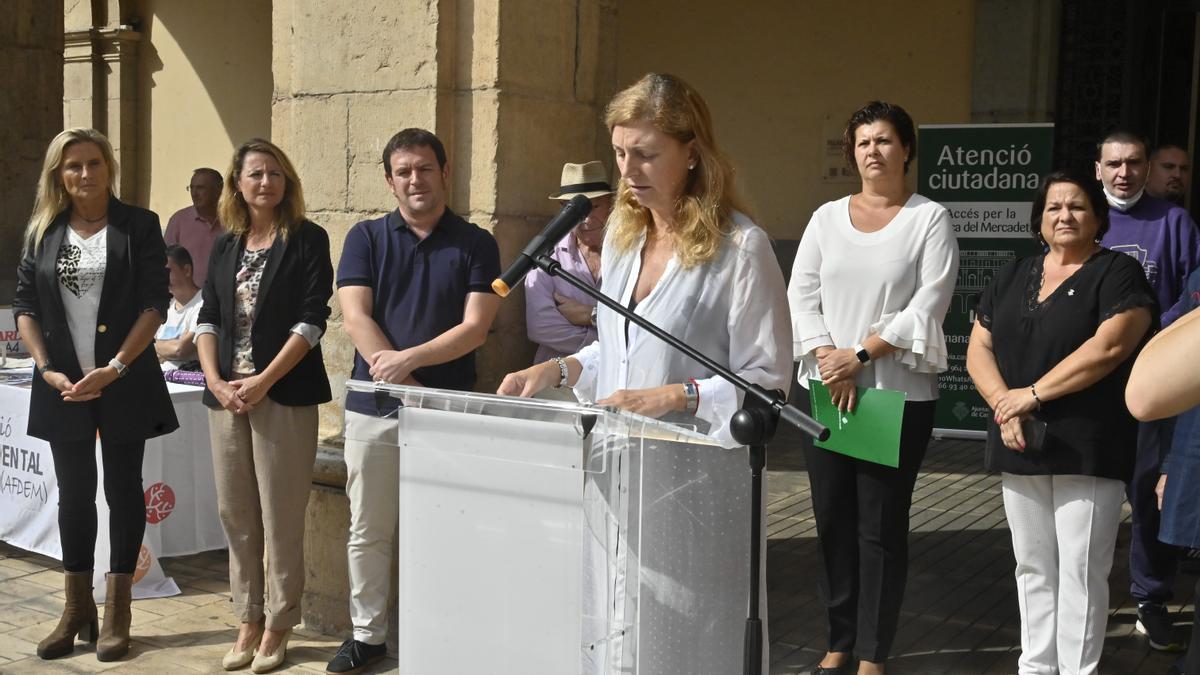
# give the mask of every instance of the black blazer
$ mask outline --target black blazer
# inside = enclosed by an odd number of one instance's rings
[[[64,402],[36,371],[32,384],[27,434],[52,442],[86,440],[99,430],[102,440],[114,442],[133,442],[169,433],[179,426],[152,343],[128,365],[128,373],[107,386],[99,398],[87,403]],[[107,259],[95,334],[95,363],[101,367],[113,358],[142,312],[152,308],[165,318],[170,295],[164,243],[157,214],[110,198],[108,209]],[[13,303],[14,316],[27,315],[38,320],[51,364],[75,383],[83,376],[74,348],[56,274],[56,257],[68,228],[69,210],[57,215],[33,253],[25,252],[19,264],[16,294]]]
[[[315,324],[323,333],[331,311],[328,303],[332,295],[333,273],[328,235],[320,226],[304,220],[287,237],[277,236],[269,252],[253,313],[251,333],[252,358],[257,372],[262,372],[276,356],[290,337],[292,327],[299,323]],[[245,243],[244,237],[225,232],[215,242],[210,256],[208,275],[203,291],[203,305],[198,316],[198,324],[211,324],[217,327],[219,368],[222,379],[231,379],[234,342],[236,276]],[[267,395],[277,403],[290,406],[313,405],[330,401],[332,397],[319,343],[268,391]],[[206,389],[203,402],[211,408],[220,408],[219,403],[211,391]]]

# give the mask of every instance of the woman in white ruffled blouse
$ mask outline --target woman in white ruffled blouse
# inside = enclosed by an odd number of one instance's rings
[[[906,395],[898,468],[892,468],[805,445],[823,567],[819,585],[826,605],[830,644],[815,673],[882,673],[895,634],[906,580],[908,517],[914,483],[932,431],[937,392],[937,374],[948,367],[942,324],[954,289],[958,266],[958,249],[945,208],[907,189],[905,175],[917,149],[913,121],[900,106],[874,101],[852,115],[844,132],[847,160],[861,175],[862,191],[822,206],[813,214],[800,243],[789,288],[795,353],[800,362],[799,383],[807,389],[810,378],[824,382],[839,410],[854,410],[857,386],[903,391]],[[855,654],[863,660],[855,667]]]
[[[675,76],[651,73],[615,96],[605,114],[621,178],[602,253],[602,292],[756,384],[769,390],[789,388],[793,355],[784,280],[767,235],[744,214],[734,189],[732,168],[715,143],[709,110],[697,92]],[[745,569],[704,577],[697,569],[717,570],[714,558],[730,558],[728,546],[739,546],[749,535],[749,517],[743,520],[745,530],[723,530],[699,509],[717,498],[707,492],[718,488],[708,476],[726,470],[728,451],[696,451],[680,461],[675,475],[661,477],[664,483],[679,486],[663,503],[696,506],[695,532],[679,538],[687,544],[673,555],[690,559],[689,573],[672,576],[672,566],[642,556],[641,584],[654,587],[638,608],[642,619],[655,625],[641,627],[643,635],[654,635],[639,646],[641,662],[663,673],[740,672],[747,591]],[[723,446],[736,447],[728,423],[742,397],[731,384],[603,306],[597,318],[598,340],[572,356],[553,359],[507,376],[499,387],[500,394],[530,396],[551,386],[570,386],[579,398],[653,417],[687,415]],[[588,654],[584,672],[599,672],[603,658]],[[643,518],[653,520],[663,504],[648,504]],[[628,667],[628,656],[614,657],[609,649],[613,667]],[[766,624],[765,581],[760,596],[760,613]],[[613,597],[626,597],[618,578]],[[650,612],[651,605],[672,608],[668,611]],[[744,460],[736,464],[749,474]]]

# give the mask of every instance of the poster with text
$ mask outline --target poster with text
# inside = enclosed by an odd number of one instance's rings
[[[941,432],[972,432],[961,435],[976,435],[985,431],[991,411],[974,388],[966,369],[966,350],[979,298],[997,269],[1018,258],[1037,252],[1030,228],[1031,199],[1041,177],[1053,170],[1053,124],[971,124],[967,125],[921,125],[918,133],[918,192],[947,207],[960,247],[960,266],[954,296],[944,324],[947,342],[949,367],[939,378],[940,396],[934,427]]]

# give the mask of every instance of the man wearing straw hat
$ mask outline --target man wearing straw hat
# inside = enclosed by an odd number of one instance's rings
[[[562,280],[552,277],[535,268],[525,278],[527,334],[530,340],[538,344],[534,363],[540,363],[555,357],[573,354],[597,338],[594,322],[596,302]],[[568,163],[563,166],[559,190],[549,198],[565,202],[580,194],[591,199],[592,211],[553,250],[552,257],[560,263],[565,271],[587,282],[597,289],[600,285],[600,261],[606,221],[611,210],[614,191],[608,182],[605,167],[599,160],[580,164]]]

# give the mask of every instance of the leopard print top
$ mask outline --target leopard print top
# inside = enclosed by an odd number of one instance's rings
[[[252,374],[258,372],[253,361],[251,337],[254,310],[259,294],[261,281],[270,249],[269,247],[253,251],[245,250],[242,254],[239,268],[235,278],[234,341],[232,372],[239,375]]]

